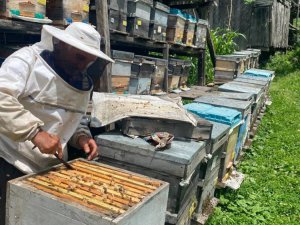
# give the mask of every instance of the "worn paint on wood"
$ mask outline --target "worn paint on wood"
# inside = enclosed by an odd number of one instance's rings
[[[100,224],[106,225],[119,224],[145,224],[154,225],[158,224],[163,225],[165,218],[164,212],[167,202],[168,186],[165,182],[156,180],[140,175],[98,163],[81,160],[76,160],[71,163],[75,170],[67,170],[62,166],[58,166],[48,171],[38,174],[30,175],[11,181],[8,187],[8,207],[7,218],[8,224],[53,225],[61,224],[72,225],[74,224],[79,225],[89,224],[93,225]],[[150,210],[154,210],[153,214],[145,213]],[[138,195],[144,196],[138,201]],[[146,192],[142,195],[142,188]],[[146,189],[151,192],[147,193]],[[147,221],[143,221],[147,217]]]
[[[272,47],[277,48],[288,48],[288,37],[290,14],[291,3],[287,1],[282,2],[276,0],[272,0],[267,4],[262,5],[256,1],[252,4],[245,4],[243,0],[238,0],[234,1],[234,5],[231,16],[228,10],[231,0],[217,0],[218,7],[211,7],[210,22],[213,28],[219,27],[224,28],[228,28],[230,17],[231,17],[231,29],[246,35],[246,39],[242,37],[237,40],[238,44],[242,50],[248,47],[252,47],[261,48],[267,50]]]
[[[194,102],[198,102],[208,104],[215,106],[223,107],[228,108],[235,109],[242,113],[243,118],[245,118],[249,113],[250,115],[251,111],[252,103],[249,101],[244,101],[229,99],[220,98],[216,97],[203,96],[194,100]]]
[[[208,121],[202,119],[198,119],[197,125],[196,127],[189,123],[182,122],[173,120],[164,119],[135,118],[127,118],[122,121],[122,132],[127,135],[141,136],[145,137],[157,132],[167,132],[174,135],[175,139],[179,138],[180,139],[184,138],[198,140],[210,140],[211,136],[212,128],[212,124]]]
[[[190,176],[205,156],[206,152],[206,146],[205,142],[183,141],[173,141],[170,148],[163,151],[156,151],[155,147],[140,138],[133,139],[122,135],[122,133],[114,132],[96,136],[95,139],[97,143],[100,147],[102,156],[137,165],[163,172],[176,176],[181,177],[185,179]]]
[[[119,95],[103,93],[94,93],[93,95],[94,109],[92,115],[98,123],[97,126],[103,126],[120,120],[129,117],[163,118],[162,119],[166,118],[190,123],[196,126],[197,122],[194,117],[183,108],[180,101],[175,100],[167,97],[161,97],[133,95]]]
[[[204,96],[217,97],[219,98],[232,99],[243,101],[247,101],[254,102],[254,95],[250,93],[239,93],[239,94],[228,92],[215,91],[211,92],[206,92]]]

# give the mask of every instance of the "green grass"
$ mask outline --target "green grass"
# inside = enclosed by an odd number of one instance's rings
[[[300,72],[296,72],[277,79],[272,83],[271,94],[273,104],[269,106],[257,133],[251,149],[247,152],[244,160],[238,170],[246,174],[246,178],[241,188],[237,191],[224,190],[218,197],[221,201],[207,225],[253,225],[257,224],[280,225],[300,225]]]

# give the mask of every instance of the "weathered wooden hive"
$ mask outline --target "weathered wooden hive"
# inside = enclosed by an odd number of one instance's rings
[[[160,181],[109,166],[97,163],[93,163],[82,160],[76,160],[70,163],[75,170],[66,169],[64,166],[59,166],[46,172],[29,176],[14,180],[9,183],[8,194],[8,209],[7,218],[8,224],[25,224],[36,225],[41,224],[54,225],[63,224],[67,225],[92,224],[104,225],[109,224],[147,224],[151,225],[164,224],[165,213],[168,195],[168,184],[164,182]]]

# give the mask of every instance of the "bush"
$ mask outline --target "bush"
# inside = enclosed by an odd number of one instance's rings
[[[300,69],[300,64],[299,66],[300,58],[300,46],[296,46],[294,50],[288,51],[285,53],[281,52],[277,52],[274,56],[272,56],[266,66],[266,69],[273,70],[274,70],[277,76],[283,76],[293,72]]]

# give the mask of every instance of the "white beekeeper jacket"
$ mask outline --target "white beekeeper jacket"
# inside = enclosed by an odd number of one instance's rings
[[[30,140],[37,131],[39,127],[48,132],[59,136],[63,149],[63,155],[65,160],[67,160],[67,150],[66,145],[69,140],[77,137],[78,134],[87,130],[80,126],[80,120],[85,113],[89,101],[90,91],[84,91],[76,89],[63,80],[44,60],[39,54],[45,50],[53,51],[52,36],[42,30],[42,41],[30,47],[24,47],[7,58],[0,69],[0,156],[23,172],[26,173],[37,172],[59,163],[57,159],[52,155],[42,154],[37,148],[32,149],[34,146]]]

